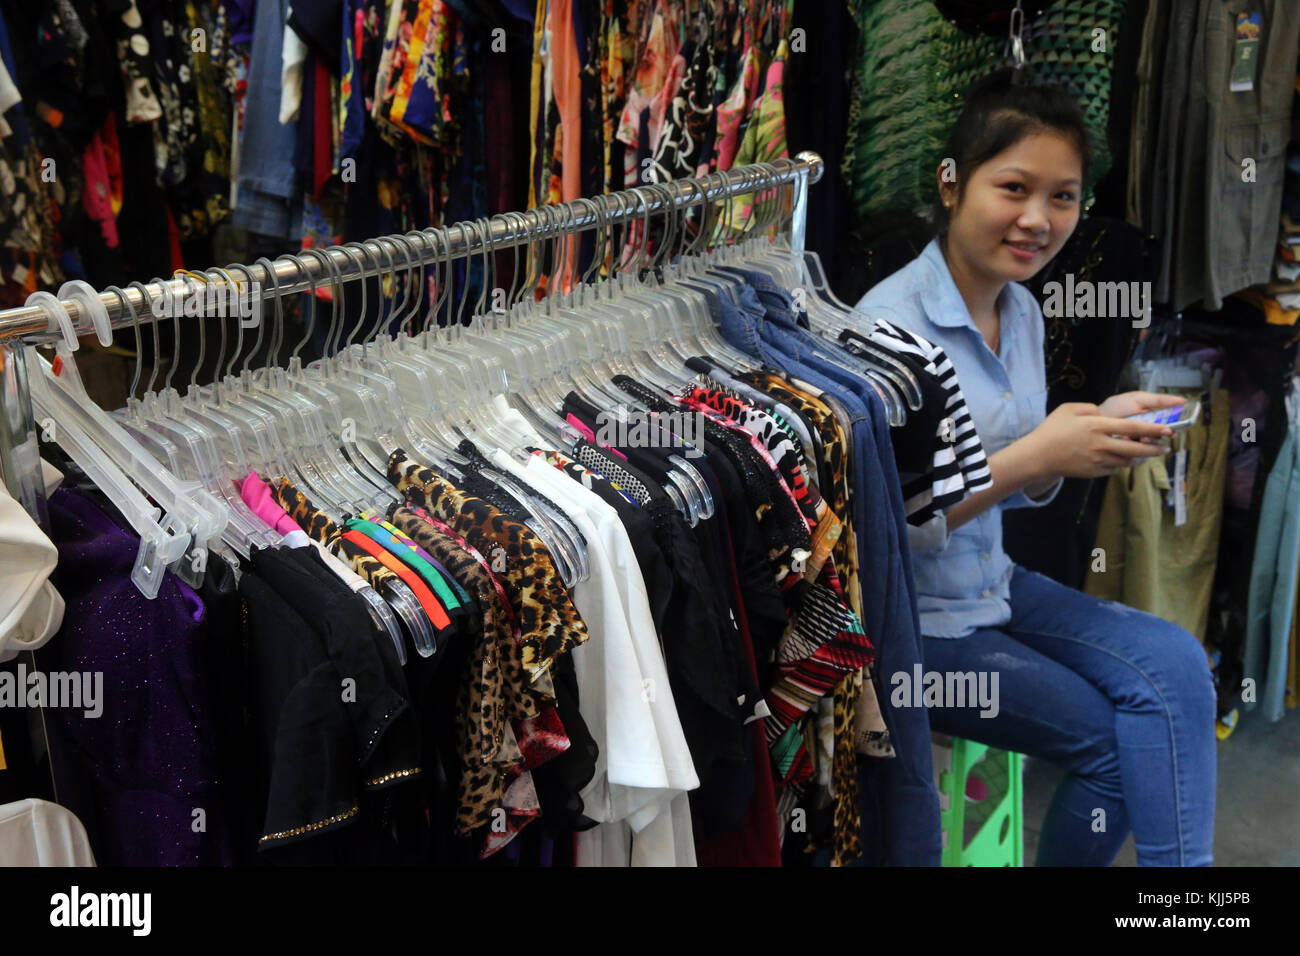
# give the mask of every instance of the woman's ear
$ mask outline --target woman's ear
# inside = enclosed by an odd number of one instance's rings
[[[946,160],[945,163],[940,165],[935,173],[940,196],[941,205],[949,212],[955,207],[958,199],[958,190],[956,181],[949,165]]]

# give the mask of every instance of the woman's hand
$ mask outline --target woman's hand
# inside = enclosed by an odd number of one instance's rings
[[[1098,406],[1085,403],[1067,403],[1059,406],[1035,429],[1022,439],[1032,456],[1033,467],[1039,478],[1070,477],[1100,477],[1130,465],[1139,460],[1166,454],[1169,448],[1157,443],[1144,443],[1143,438],[1154,442],[1173,433],[1167,426],[1104,415]],[[1108,399],[1109,404],[1133,396],[1161,399],[1148,393],[1129,393]]]
[[[1179,396],[1138,391],[1132,391],[1114,395],[1104,401],[1098,408],[1098,414],[1104,417],[1123,418],[1142,413],[1156,410],[1177,407],[1185,403],[1185,399]]]

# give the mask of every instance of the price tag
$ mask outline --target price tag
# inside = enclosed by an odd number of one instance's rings
[[[1172,489],[1175,516],[1174,521],[1175,527],[1183,526],[1187,520],[1186,495],[1186,468],[1187,452],[1185,448],[1175,452],[1175,470]]]
[[[1235,93],[1254,90],[1254,81],[1262,28],[1261,13],[1257,11],[1250,13],[1241,13],[1236,16],[1236,36],[1233,60],[1230,75],[1230,91]]]

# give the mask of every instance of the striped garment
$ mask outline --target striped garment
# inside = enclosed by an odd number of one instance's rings
[[[775,749],[789,727],[810,710],[818,700],[832,691],[844,676],[869,665],[875,660],[876,652],[856,615],[845,606],[833,566],[827,561],[817,581],[809,590],[780,643],[773,682],[766,695],[770,713],[765,719],[765,733],[770,747]]]
[[[868,338],[854,330],[843,330],[839,341],[850,351],[859,354],[862,343],[870,342],[901,354],[911,356],[924,363],[923,367],[944,396],[945,418],[940,421],[935,437],[930,469],[922,474],[908,477],[903,483],[905,510],[909,523],[919,526],[931,521],[942,511],[978,491],[992,486],[992,479],[986,456],[960,387],[956,371],[943,349],[916,335],[877,318]]]

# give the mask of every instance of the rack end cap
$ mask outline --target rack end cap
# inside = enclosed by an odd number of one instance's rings
[[[814,184],[820,181],[825,171],[825,162],[818,152],[812,151],[802,151],[795,156],[796,161],[809,164],[811,168],[809,172],[809,183]]]

